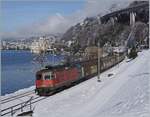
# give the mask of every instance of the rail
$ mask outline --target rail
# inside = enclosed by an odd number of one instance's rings
[[[33,94],[34,94],[35,91],[33,90],[26,92],[13,96],[12,96],[8,98],[7,98],[1,100],[1,104],[4,104],[8,102],[13,101],[20,98]]]
[[[30,99],[24,102],[17,104],[13,106],[11,106],[2,110],[1,111],[1,116],[8,115],[6,114],[11,114],[12,117],[16,112],[17,110],[21,110],[21,112],[23,112],[23,108],[30,106],[30,112],[32,109],[32,104],[33,104],[47,98],[48,97],[41,97],[39,96],[35,98],[32,96]]]

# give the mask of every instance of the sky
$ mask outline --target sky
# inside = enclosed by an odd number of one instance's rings
[[[40,36],[40,35],[49,34],[64,33],[69,27],[74,25],[79,22],[83,21],[86,17],[90,17],[99,14],[103,15],[109,12],[109,8],[110,8],[112,4],[117,4],[117,8],[125,7],[129,1],[134,1],[132,0],[42,0],[3,0],[1,3],[1,33],[2,38],[20,37]]]
[[[61,14],[65,16],[71,14],[77,10],[82,8],[84,4],[85,3],[81,1],[73,2],[53,2],[47,1],[43,2],[41,1],[37,2],[33,1],[25,1],[21,2],[15,1],[5,1],[7,2],[2,2],[2,12],[3,30],[6,31],[12,31],[15,29],[19,28],[20,26],[24,26],[29,24],[43,20],[47,18],[48,18],[48,16],[56,14]]]
[[[62,1],[37,1],[31,0],[33,1],[5,1],[1,2],[1,14],[2,28],[1,26],[2,32],[9,34],[8,33],[12,34],[16,32],[14,31],[25,30],[24,28],[31,27],[29,26],[35,25],[33,26],[40,24],[44,22],[51,16],[57,15],[55,16],[60,17],[62,16],[60,15],[67,16],[77,11],[78,10],[82,9],[83,5],[84,7],[84,0],[80,1],[74,1],[72,2],[66,1],[60,2]]]

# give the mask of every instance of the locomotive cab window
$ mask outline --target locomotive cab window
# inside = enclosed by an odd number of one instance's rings
[[[50,75],[45,75],[44,78],[46,80],[50,80]]]
[[[44,79],[47,80],[51,80],[55,78],[55,77],[51,72],[49,73],[45,73],[44,75]]]
[[[55,77],[55,75],[53,73],[51,76],[52,81]]]
[[[43,79],[42,78],[42,76],[43,75],[40,74],[36,75],[36,79],[39,80]]]

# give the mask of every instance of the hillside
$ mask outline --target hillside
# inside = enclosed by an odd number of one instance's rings
[[[117,21],[114,25],[111,21],[109,21],[105,24],[98,23],[101,21],[98,18],[99,15],[94,17],[89,17],[84,20],[84,21],[77,24],[68,29],[61,39],[61,40],[65,40],[65,42],[72,41],[74,45],[77,45],[78,47],[77,46],[78,50],[80,46],[81,49],[83,49],[88,46],[97,46],[98,39],[99,41],[100,39],[100,45],[101,47],[105,45],[107,43],[111,44],[112,46],[123,45],[124,45],[131,31],[131,27],[129,26],[129,22],[123,23],[117,23]],[[148,36],[148,25],[142,22],[136,22],[134,29],[135,35],[132,35],[134,39],[138,42],[145,39],[146,36]],[[134,2],[129,5],[132,6],[133,6],[140,3],[141,2]]]

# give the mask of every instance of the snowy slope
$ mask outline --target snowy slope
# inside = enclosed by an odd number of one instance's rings
[[[129,62],[124,61],[118,65],[111,69],[101,74],[101,76],[102,82],[97,82],[97,77],[95,77],[71,88],[61,92],[42,101],[35,105],[34,115],[32,116],[37,117],[148,117],[150,116],[149,105],[149,87],[150,71],[148,65],[150,62],[150,51],[148,50],[144,50],[146,51],[141,52],[137,58]],[[110,77],[108,77],[109,72],[114,74],[114,75]]]

